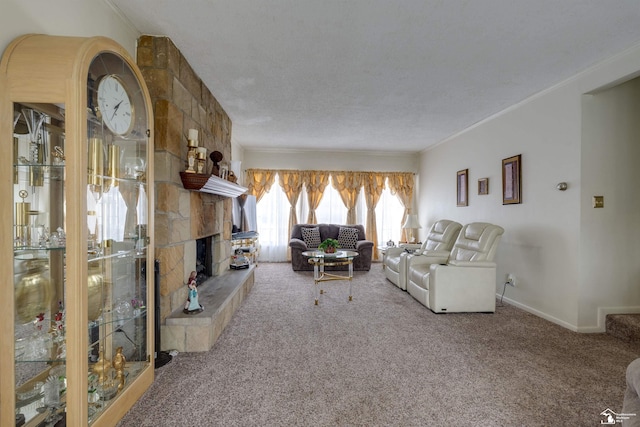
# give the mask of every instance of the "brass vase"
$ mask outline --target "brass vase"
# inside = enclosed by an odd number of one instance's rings
[[[53,294],[49,277],[48,266],[48,261],[45,259],[33,258],[35,259],[16,260],[14,281],[15,289],[15,312],[16,320],[22,324],[33,321],[40,313],[44,313],[50,310]]]
[[[104,278],[102,273],[101,264],[90,264],[88,268],[88,319],[92,321],[96,320],[101,315],[105,300],[106,292],[104,288]]]

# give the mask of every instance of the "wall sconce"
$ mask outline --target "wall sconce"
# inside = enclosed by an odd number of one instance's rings
[[[556,187],[558,191],[563,191],[567,190],[568,186],[569,185],[565,182],[559,182]]]

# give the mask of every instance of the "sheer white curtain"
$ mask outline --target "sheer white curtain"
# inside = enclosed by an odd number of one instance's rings
[[[290,237],[288,227],[289,203],[284,192],[276,182],[257,204],[257,225],[261,250],[259,260],[265,262],[287,262],[286,253]],[[384,188],[376,209],[378,241],[381,245],[391,240],[397,243],[400,239],[402,220],[404,209],[397,197],[391,194],[388,188]],[[338,193],[332,186],[328,185],[325,190],[323,196],[316,213],[318,223],[345,224],[347,210]],[[306,193],[304,187],[297,203],[297,212],[298,218],[307,218],[308,208]],[[356,210],[357,224],[364,224],[366,213],[366,206],[362,192],[358,198]]]
[[[287,261],[287,249],[290,237],[288,228],[288,224],[290,205],[285,193],[277,182],[269,190],[261,199],[257,204],[257,229],[259,234],[260,250],[259,260],[265,262],[282,262]]]
[[[385,245],[388,240],[393,240],[396,245],[401,240],[402,226],[402,220],[404,212],[404,208],[396,196],[392,194],[386,186],[381,195],[381,197],[376,207],[376,225],[378,233],[378,241],[380,245]]]

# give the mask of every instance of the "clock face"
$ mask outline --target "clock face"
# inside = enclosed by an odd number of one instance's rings
[[[101,78],[97,90],[97,104],[104,124],[113,132],[119,135],[126,135],[131,131],[134,121],[134,110],[130,96],[121,79],[117,75],[110,74]]]

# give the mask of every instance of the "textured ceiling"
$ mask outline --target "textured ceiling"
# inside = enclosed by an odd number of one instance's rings
[[[640,0],[625,0],[237,0],[105,0],[121,11],[142,34],[169,36],[228,113],[233,123],[233,140],[245,148],[397,151],[418,152],[592,65],[640,42]]]

